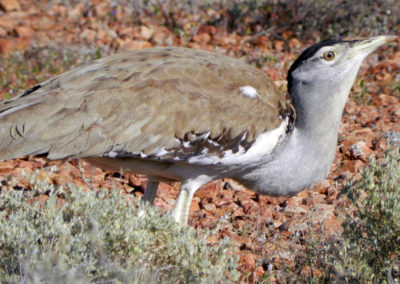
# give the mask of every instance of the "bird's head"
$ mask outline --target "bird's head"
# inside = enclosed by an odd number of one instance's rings
[[[295,95],[296,89],[300,85],[320,86],[323,88],[331,88],[335,86],[342,86],[346,89],[350,88],[353,83],[360,66],[365,57],[383,44],[396,38],[395,36],[384,36],[373,37],[366,39],[361,39],[348,41],[338,40],[326,40],[318,43],[306,49],[291,66],[288,73],[288,90],[291,96]]]
[[[305,127],[312,129],[317,129],[322,126],[326,127],[326,124],[320,123],[322,118],[330,122],[337,127],[346,101],[361,64],[365,57],[380,46],[387,42],[395,39],[395,36],[378,36],[365,39],[361,39],[348,41],[336,40],[328,40],[320,42],[306,49],[297,59],[292,65],[288,73],[288,90],[297,114],[296,127],[300,128]]]

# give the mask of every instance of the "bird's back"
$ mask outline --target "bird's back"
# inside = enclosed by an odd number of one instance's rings
[[[91,63],[68,72],[33,87],[17,98],[5,101],[0,104],[0,159],[9,159],[29,154],[40,154],[47,153],[50,159],[59,159],[68,157],[131,156],[167,159],[172,159],[179,153],[183,156],[198,152],[207,147],[210,152],[236,148],[239,142],[248,147],[260,134],[278,128],[282,120],[290,113],[288,97],[280,93],[268,77],[260,71],[240,61],[213,53],[182,48],[153,48],[138,51],[119,54],[97,60]]]

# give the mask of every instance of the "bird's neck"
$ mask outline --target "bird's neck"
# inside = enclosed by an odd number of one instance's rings
[[[339,128],[344,107],[346,101],[351,88],[351,84],[344,84],[327,87],[325,86],[313,86],[313,89],[308,89],[308,84],[299,84],[295,89],[298,93],[292,94],[293,103],[297,113],[297,117],[294,130],[286,144],[282,146],[286,148],[280,158],[283,162],[294,170],[294,168],[307,169],[311,176],[323,179],[328,173],[335,155]]]
[[[294,86],[295,93],[291,94],[292,99],[297,115],[294,129],[290,136],[275,149],[271,156],[260,158],[260,164],[243,174],[241,170],[232,177],[246,186],[263,194],[280,195],[292,195],[322,180],[328,175],[336,150],[338,132],[345,103],[351,88],[351,79],[349,84],[341,84],[328,87],[323,85],[307,84],[303,82],[298,82],[299,86]]]
[[[338,133],[342,115],[347,98],[351,88],[350,84],[346,85],[344,84],[332,86],[315,86],[309,90],[307,84],[300,84],[296,89],[301,96],[296,93],[292,94],[293,103],[297,113],[297,117],[293,134],[290,139],[288,147],[293,147],[297,153],[304,153],[304,159],[315,157],[317,164],[318,160],[330,165],[333,159],[336,149]]]
[[[339,86],[336,88],[327,89],[323,88],[310,90],[307,90],[307,85],[296,87],[301,97],[296,94],[292,94],[293,103],[297,113],[297,118],[293,132],[284,143],[280,144],[276,150],[272,161],[268,161],[246,177],[250,181],[249,186],[263,193],[277,195],[294,194],[305,188],[322,180],[326,177],[329,172],[336,150],[338,132],[344,105],[351,87],[352,86]]]
[[[299,133],[305,133],[305,135],[311,139],[323,140],[332,138],[332,133],[337,134],[343,111],[351,86],[342,86],[333,86],[330,88],[321,87],[313,90],[307,90],[307,86],[299,86],[297,92],[302,94],[301,96],[296,93],[292,94],[293,103],[296,110],[297,118],[295,123],[295,127]]]

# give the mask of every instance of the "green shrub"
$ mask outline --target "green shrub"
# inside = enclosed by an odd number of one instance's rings
[[[206,238],[214,232],[178,226],[169,217],[163,217],[152,207],[138,207],[117,191],[98,190],[87,192],[73,188],[67,193],[61,189],[56,190],[51,186],[44,187],[40,182],[35,181],[34,189],[29,191],[18,191],[3,187],[0,196],[0,279],[8,281],[16,281],[40,283],[80,283],[112,281],[118,283],[156,283],[160,282],[177,283],[219,283],[229,279],[235,280],[237,276],[235,251],[226,239],[213,246],[208,245]],[[35,197],[42,196],[39,192],[47,192],[49,198],[44,202],[31,202]]]
[[[346,242],[347,257],[344,258],[344,270],[348,280],[352,278],[362,282],[387,283],[392,283],[395,281],[400,281],[400,160],[399,147],[386,152],[383,158],[379,160],[370,159],[370,165],[361,171],[361,179],[350,183],[346,186],[344,191],[356,208],[354,216],[350,216],[343,225],[344,229],[343,235]]]

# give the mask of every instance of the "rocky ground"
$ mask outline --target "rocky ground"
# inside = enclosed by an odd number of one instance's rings
[[[292,197],[273,197],[259,195],[230,180],[215,181],[205,186],[196,193],[191,205],[189,225],[204,228],[214,228],[219,221],[220,231],[208,240],[213,243],[224,237],[229,237],[238,245],[240,257],[239,263],[242,279],[252,282],[260,279],[273,263],[275,269],[287,269],[305,274],[311,272],[298,264],[298,259],[305,255],[307,250],[302,239],[314,232],[317,236],[328,238],[341,232],[341,216],[348,206],[348,201],[339,191],[350,178],[357,178],[359,169],[367,164],[369,156],[380,156],[387,146],[387,137],[395,141],[400,141],[400,46],[398,41],[380,49],[367,58],[360,71],[345,109],[340,130],[336,156],[329,175],[325,181]],[[173,29],[166,22],[167,17],[161,12],[151,18],[140,14],[138,19],[133,17],[131,10],[123,5],[112,6],[106,1],[88,1],[83,4],[69,2],[65,5],[60,1],[35,1],[35,5],[26,0],[0,0],[0,52],[4,62],[16,52],[24,52],[28,62],[35,61],[34,55],[42,49],[68,50],[78,54],[98,50],[103,56],[123,50],[133,50],[155,46],[173,45],[208,50],[242,59],[260,68],[273,79],[282,90],[286,89],[286,71],[301,50],[312,42],[302,43],[289,33],[284,34],[281,40],[273,40],[262,34],[255,36],[240,36],[213,25],[196,25],[200,17],[215,18],[218,11],[207,11],[203,14],[174,15],[181,29]],[[43,169],[38,175],[46,182],[58,185],[77,184],[86,189],[101,187],[112,188],[138,198],[143,195],[147,178],[133,174],[108,172],[91,166],[83,161],[49,161],[43,158],[24,157],[16,160],[0,162],[0,176],[4,181],[17,187],[29,188],[29,183],[22,173],[29,173],[37,169]],[[0,64],[2,84],[0,98],[5,99],[40,81],[33,73],[23,79]],[[179,184],[161,184],[156,200],[155,205],[166,211],[173,208]],[[56,73],[64,71],[63,64],[57,58],[49,63],[60,66]],[[58,165],[54,174],[47,170],[50,165]],[[40,74],[41,80],[52,76],[51,72]],[[79,64],[82,60],[77,56],[72,66]],[[46,200],[46,195],[37,198]],[[313,273],[318,276],[317,268]]]

